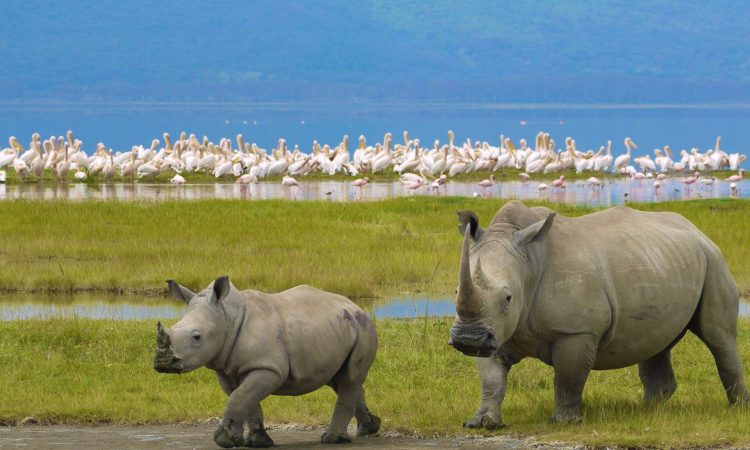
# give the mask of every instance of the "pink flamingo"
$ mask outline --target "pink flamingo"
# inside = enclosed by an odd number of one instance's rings
[[[362,187],[367,185],[368,183],[369,185],[369,180],[368,176],[363,178],[357,179],[351,183],[354,186],[358,188],[360,197],[362,196]]]
[[[423,185],[424,181],[420,179],[418,181],[405,184],[405,188],[413,192],[420,188]]]
[[[738,174],[739,175],[733,175],[727,178],[726,181],[728,181],[734,183],[741,181],[744,173],[744,169],[739,169]]]
[[[681,179],[681,183],[685,185],[687,190],[689,190],[689,186],[697,182],[700,176],[699,172],[695,172],[693,176],[684,178]]]
[[[564,187],[565,186],[564,181],[564,176],[560,176],[560,178],[555,180],[552,182],[552,186],[558,189],[558,190]]]
[[[519,176],[521,179],[522,183],[525,183],[529,181],[530,177],[527,173],[523,172],[522,171],[519,175]]]
[[[647,177],[641,172],[636,172],[635,174],[631,173],[630,177],[633,179],[640,181]]]
[[[482,194],[484,194],[486,189],[493,186],[494,182],[494,175],[492,174],[489,179],[485,179],[481,180],[478,184],[482,189]]]
[[[590,177],[587,181],[590,185],[593,188],[597,188],[602,186],[602,181],[595,177]]]

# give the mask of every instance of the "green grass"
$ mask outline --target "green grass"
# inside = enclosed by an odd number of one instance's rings
[[[451,297],[456,284],[461,238],[457,231],[456,209],[473,209],[485,226],[506,200],[417,197],[373,202],[352,203],[269,201],[225,201],[221,200],[150,202],[80,202],[0,201],[0,256],[4,263],[0,275],[0,291],[62,292],[91,291],[160,295],[166,292],[164,280],[171,277],[192,288],[203,288],[219,275],[229,275],[237,287],[276,291],[305,283],[355,298],[391,297],[408,292]],[[632,205],[640,209],[676,211],[692,221],[720,246],[742,293],[750,291],[750,261],[745,256],[750,240],[742,225],[750,213],[750,201],[729,199]],[[591,212],[592,208],[564,205],[549,205],[564,215],[575,216]]]
[[[10,424],[30,415],[44,422],[88,423],[105,422],[134,424],[183,421],[192,422],[222,415],[226,399],[211,371],[203,368],[186,375],[157,374],[150,365],[155,342],[154,322],[69,319],[55,319],[46,321],[0,322],[0,365],[3,369],[3,381],[0,385],[0,421]],[[583,411],[585,419],[582,425],[549,425],[546,421],[553,408],[553,386],[552,369],[535,360],[525,360],[511,370],[503,414],[508,427],[498,432],[533,436],[540,441],[571,441],[594,445],[646,446],[669,447],[729,445],[750,445],[747,425],[750,421],[750,407],[728,407],[710,353],[695,337],[689,334],[673,351],[673,361],[679,386],[675,395],[664,405],[644,409],[640,403],[642,392],[635,367],[592,373],[586,386]],[[383,418],[384,429],[425,435],[466,433],[459,425],[474,412],[479,400],[479,383],[473,361],[446,346],[450,319],[423,319],[411,321],[383,320],[377,322],[381,348],[366,385],[370,409]],[[335,397],[328,388],[300,397],[272,397],[263,402],[267,422],[275,423],[325,424],[329,419]],[[741,320],[739,342],[747,374],[750,351],[750,322]]]

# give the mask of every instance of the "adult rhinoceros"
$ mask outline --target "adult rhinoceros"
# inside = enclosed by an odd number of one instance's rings
[[[528,206],[513,200],[502,207],[486,230],[480,229],[478,217],[472,211],[459,212],[460,230],[464,236],[457,301],[457,315],[449,343],[467,355],[476,356],[482,388],[480,408],[464,426],[491,428],[504,427],[500,409],[505,392],[507,374],[512,366],[526,356],[537,358],[554,367],[555,410],[551,420],[557,422],[579,421],[582,390],[591,369],[614,369],[638,364],[645,402],[665,400],[677,389],[669,351],[689,330],[698,336],[711,351],[730,404],[750,401],[736,344],[738,308],[738,291],[718,247],[686,219],[675,213],[642,212],[622,206],[576,218],[559,217],[549,208]]]
[[[154,359],[154,367],[158,372],[183,373],[205,366],[216,371],[219,383],[229,398],[222,422],[214,434],[214,440],[221,447],[268,447],[274,444],[264,429],[260,401],[270,395],[302,395],[325,385],[331,386],[338,395],[330,425],[322,438],[323,443],[351,442],[346,432],[348,424],[355,415],[358,422],[357,436],[362,436],[378,432],[380,419],[369,412],[365,400],[363,384],[377,351],[376,331],[368,315],[347,298],[306,286],[300,286],[275,294],[267,294],[253,290],[238,291],[226,277],[221,277],[197,294],[171,280],[167,282],[172,296],[189,304],[184,317],[169,330],[157,324],[157,348]],[[249,437],[245,440],[243,435],[245,422],[249,428]]]

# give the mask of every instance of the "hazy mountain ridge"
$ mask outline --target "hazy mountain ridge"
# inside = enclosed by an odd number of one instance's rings
[[[131,100],[397,100],[434,99],[448,101],[712,101],[727,102],[750,101],[750,5],[743,2],[630,2],[607,0],[591,3],[584,0],[511,2],[383,1],[297,1],[211,2],[207,0],[149,2],[142,0],[127,2],[80,0],[50,3],[35,0],[5,0],[4,5],[10,19],[0,32],[0,53],[6,70],[0,71],[0,99]]]

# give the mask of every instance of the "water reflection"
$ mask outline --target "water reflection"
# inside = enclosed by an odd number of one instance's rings
[[[52,295],[35,295],[21,294],[0,296],[0,321],[8,321],[34,319],[73,318],[108,319],[121,320],[178,319],[184,314],[185,306],[181,303],[167,298],[141,298],[133,296],[99,295],[85,293],[72,296]],[[438,316],[452,316],[455,311],[453,301],[444,299],[406,298],[388,300],[366,301],[359,305],[378,318],[408,318]]]
[[[316,181],[306,182],[300,178],[301,187],[286,187],[277,182],[263,182],[246,186],[232,183],[189,184],[180,186],[163,184],[133,183],[89,184],[31,183],[8,186],[0,183],[0,199],[67,200],[119,200],[123,201],[146,200],[153,201],[215,199],[238,199],[242,200],[273,199],[346,201],[373,200],[415,195],[426,195],[531,199],[543,199],[555,202],[600,206],[612,206],[629,202],[657,202],[673,200],[689,200],[703,198],[750,197],[750,186],[747,181],[738,182],[735,190],[731,190],[730,183],[714,179],[713,185],[686,187],[676,177],[663,180],[659,189],[653,187],[653,180],[605,179],[601,187],[592,187],[583,179],[567,181],[564,189],[550,187],[540,191],[538,181],[523,183],[516,181],[499,182],[483,192],[476,182],[451,181],[437,190],[431,190],[424,186],[414,191],[407,190],[400,182],[373,182],[359,190],[348,181]]]

